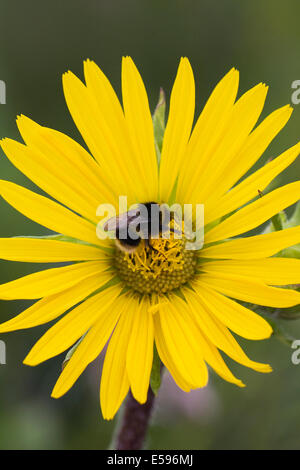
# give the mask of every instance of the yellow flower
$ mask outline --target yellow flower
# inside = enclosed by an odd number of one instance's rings
[[[132,60],[126,56],[122,64],[122,86],[123,110],[108,80],[93,61],[84,62],[85,85],[69,71],[63,77],[64,92],[69,110],[91,153],[64,134],[37,124],[24,116],[17,117],[17,125],[26,145],[4,138],[2,149],[15,166],[52,198],[48,198],[6,181],[0,181],[0,195],[12,206],[27,217],[64,237],[0,239],[0,255],[2,259],[25,262],[76,262],[34,273],[0,286],[0,299],[40,299],[21,314],[0,326],[0,332],[29,328],[51,321],[68,312],[52,326],[30,351],[24,363],[33,366],[63,352],[83,337],[64,368],[51,395],[57,399],[67,392],[90,362],[95,360],[109,340],[102,373],[100,396],[103,415],[107,420],[114,417],[129,389],[141,404],[146,401],[153,358],[154,341],[160,358],[184,392],[205,386],[208,379],[207,363],[226,381],[244,386],[228,369],[219,350],[241,364],[261,372],[270,372],[270,366],[249,360],[229,330],[252,341],[270,337],[271,326],[261,317],[235,300],[279,308],[300,304],[300,293],[277,286],[300,283],[300,260],[272,257],[281,250],[300,241],[300,227],[260,235],[234,238],[257,227],[299,199],[300,182],[291,183],[258,198],[258,194],[297,157],[300,147],[298,143],[239,183],[240,178],[255,164],[272,140],[285,125],[292,113],[289,105],[276,110],[255,127],[266,99],[267,87],[260,83],[236,100],[239,73],[233,69],[218,83],[194,126],[195,86],[191,67],[186,57],[181,60],[171,95],[169,115],[158,169],[152,120],[144,84]],[[117,207],[119,195],[127,195],[129,203],[168,202],[174,191],[177,187],[175,201],[181,205],[203,203],[205,208],[205,246],[197,251],[187,251],[182,240],[157,241],[153,251],[143,243],[132,256],[119,250],[111,240],[101,240],[96,236],[97,208],[101,203],[110,203]]]

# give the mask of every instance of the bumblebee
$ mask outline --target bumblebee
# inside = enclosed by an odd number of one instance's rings
[[[170,217],[170,211],[166,208],[155,202],[148,202],[143,204],[139,204],[136,210],[131,210],[110,219],[104,224],[104,231],[114,231],[116,238],[116,244],[120,250],[131,253],[135,252],[143,239],[147,247],[154,249],[151,244],[151,238],[159,238],[164,231],[168,230],[174,232],[175,230],[169,227]]]

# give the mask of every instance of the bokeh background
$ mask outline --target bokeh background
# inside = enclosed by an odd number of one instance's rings
[[[300,4],[298,0],[255,0],[239,2],[232,0],[59,0],[1,0],[0,57],[0,78],[7,84],[7,105],[0,105],[0,137],[19,138],[15,123],[16,114],[22,113],[42,124],[62,131],[82,142],[66,108],[61,85],[62,73],[70,69],[82,78],[82,61],[86,58],[94,59],[108,75],[119,94],[121,55],[131,55],[142,73],[153,110],[161,85],[169,95],[180,56],[188,56],[195,72],[197,87],[197,110],[200,110],[216,82],[234,65],[241,71],[241,93],[262,80],[270,86],[264,114],[291,101],[291,83],[300,78]],[[240,341],[252,359],[271,363],[275,371],[269,375],[261,375],[227,361],[238,376],[248,385],[242,390],[224,382],[213,374],[206,389],[188,394],[179,391],[166,374],[148,442],[151,449],[300,449],[300,367],[291,363],[291,349],[274,338],[263,342]],[[104,422],[99,409],[98,394],[101,358],[90,366],[70,392],[60,400],[50,399],[50,393],[60,371],[63,355],[35,368],[23,366],[22,361],[29,349],[48,327],[44,326],[32,330],[1,335],[7,346],[7,365],[0,365],[0,449],[106,449],[116,422]],[[0,200],[0,236],[45,234],[45,229],[27,220]],[[287,126],[272,144],[261,161],[276,155],[300,139],[300,108],[299,104]],[[39,265],[12,263],[0,261],[1,282],[7,281],[39,269]],[[0,150],[0,176],[36,190],[34,185],[12,166]],[[29,302],[2,302],[0,306],[0,320],[4,321],[27,307]],[[277,185],[300,178],[300,159],[276,181]],[[284,328],[296,338],[300,338],[300,322],[284,323]]]

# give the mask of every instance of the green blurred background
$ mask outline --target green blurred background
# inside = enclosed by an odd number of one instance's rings
[[[260,81],[266,82],[270,87],[264,114],[291,101],[291,83],[300,78],[300,0],[255,0],[239,2],[235,0],[79,0],[25,0],[1,0],[0,79],[7,83],[7,105],[0,105],[0,137],[19,138],[15,123],[16,114],[22,113],[42,124],[62,131],[82,142],[66,109],[61,84],[62,73],[70,69],[82,78],[82,61],[86,58],[94,59],[108,76],[119,94],[121,55],[132,55],[143,76],[153,110],[161,85],[169,95],[180,56],[188,56],[195,72],[197,87],[197,111],[200,110],[216,82],[234,65],[241,71],[241,93]],[[241,342],[252,359],[272,364],[274,371],[271,375],[261,375],[227,361],[232,368],[247,385],[246,389],[238,389],[211,374],[210,385],[205,389],[188,395],[177,390],[170,378],[166,376],[148,442],[151,449],[300,449],[300,367],[291,364],[291,349],[273,338],[264,342]],[[99,410],[98,396],[100,359],[90,366],[70,392],[60,400],[50,399],[50,392],[60,371],[63,355],[34,369],[21,364],[28,350],[48,327],[2,335],[7,344],[7,365],[0,365],[0,449],[106,449],[116,422],[104,422]],[[0,201],[1,236],[23,235],[48,233],[45,229],[31,222]],[[289,123],[262,158],[274,157],[300,138],[300,104],[295,110]],[[4,282],[39,269],[39,265],[0,262],[0,278]],[[37,189],[13,167],[1,152],[0,177]],[[1,301],[0,316],[2,322],[23,310],[30,303]],[[277,185],[300,178],[300,159],[276,181]],[[283,325],[295,337],[300,339],[300,321]]]

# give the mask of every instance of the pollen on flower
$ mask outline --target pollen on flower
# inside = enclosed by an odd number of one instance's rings
[[[158,239],[151,239],[151,246],[147,246],[146,242],[142,242],[134,253],[125,253],[116,248],[115,261],[115,266],[118,273],[127,286],[140,293],[166,293],[186,283],[195,273],[196,263],[195,252],[185,249],[185,239],[168,239],[160,238]]]

